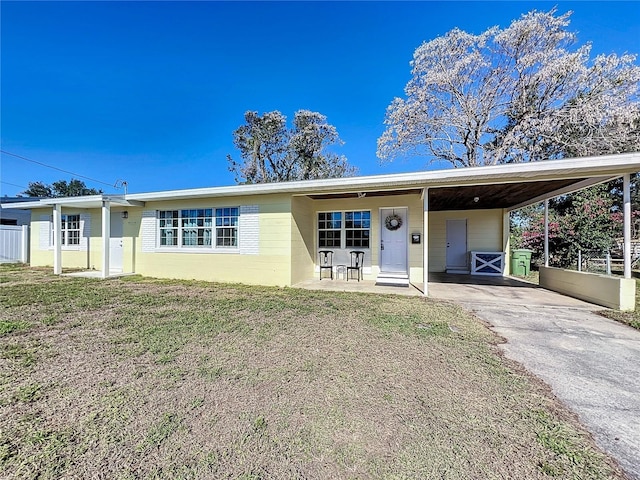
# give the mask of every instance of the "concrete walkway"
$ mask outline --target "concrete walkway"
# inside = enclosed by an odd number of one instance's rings
[[[600,447],[618,461],[630,478],[640,480],[640,331],[636,330],[593,313],[599,307],[539,288],[528,288],[524,285],[486,285],[451,283],[429,283],[430,295],[436,298],[446,299],[460,304],[490,324],[494,330],[507,340],[501,347],[506,356],[520,363],[551,386],[556,396],[575,412],[594,437]]]

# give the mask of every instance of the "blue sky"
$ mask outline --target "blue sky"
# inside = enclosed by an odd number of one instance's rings
[[[320,111],[337,129],[345,144],[334,151],[343,155],[365,175],[414,171],[429,168],[424,157],[380,165],[376,155],[376,141],[382,132],[385,110],[393,98],[401,95],[410,75],[409,63],[417,46],[456,27],[478,34],[493,25],[507,26],[512,20],[533,9],[549,10],[556,4],[559,12],[574,11],[570,30],[578,32],[579,43],[593,42],[593,53],[640,53],[640,2],[455,2],[17,2],[1,1],[0,5],[1,25],[1,149],[106,183],[85,182],[89,186],[116,193],[111,184],[124,178],[134,192],[230,185],[235,182],[227,167],[226,155],[239,156],[232,143],[232,131],[242,124],[245,110],[267,111],[278,110],[291,119],[297,109]],[[16,195],[30,182],[70,179],[70,175],[6,155],[0,155],[0,195]]]

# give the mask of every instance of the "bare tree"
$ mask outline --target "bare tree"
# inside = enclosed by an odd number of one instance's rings
[[[571,12],[557,16],[555,9],[546,13],[533,11],[514,21],[505,30],[494,26],[478,36],[456,29],[417,48],[412,63],[412,77],[405,89],[406,98],[395,98],[388,108],[385,121],[387,128],[378,141],[378,156],[386,162],[400,155],[425,155],[434,160],[444,160],[456,167],[532,161],[564,157],[640,150],[638,88],[640,68],[634,64],[635,55],[602,55],[590,60],[591,44],[574,47],[577,35],[567,30]]]

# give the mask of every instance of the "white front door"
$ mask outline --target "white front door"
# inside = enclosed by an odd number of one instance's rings
[[[467,245],[467,219],[446,220],[446,268],[447,272],[458,273],[468,272]]]
[[[395,209],[381,209],[380,214],[381,235],[380,254],[380,268],[381,272],[390,273],[407,273],[407,208],[397,208]],[[387,226],[388,222],[389,228]]]
[[[110,265],[109,270],[112,272],[123,272],[123,223],[121,215],[121,212],[112,212],[110,219],[110,228],[109,261]]]

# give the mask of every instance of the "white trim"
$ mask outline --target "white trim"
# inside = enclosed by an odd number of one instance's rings
[[[632,278],[631,259],[631,208],[630,185],[630,174],[625,174],[623,177],[623,237],[624,247],[623,251],[624,259],[624,278],[628,279]]]
[[[423,294],[426,298],[428,295],[428,281],[429,259],[429,195],[428,188],[423,189],[423,262]]]
[[[103,201],[102,204],[101,214],[102,222],[102,268],[101,270],[102,278],[108,278],[110,271],[110,237],[111,215],[110,211],[111,207],[109,201]]]
[[[91,214],[87,213],[80,213],[80,238],[79,249],[82,251],[87,251],[89,247],[89,240],[91,233]]]
[[[157,210],[143,210],[141,217],[141,224],[140,228],[141,240],[141,251],[144,253],[148,253],[155,252],[158,246],[157,231],[157,216],[158,218]]]
[[[191,254],[207,254],[205,255],[214,254],[242,254],[240,248],[234,247],[201,248],[192,248],[158,247],[151,252],[156,253],[168,253]]]
[[[280,193],[288,193],[294,195],[307,195],[311,193],[345,193],[374,189],[382,191],[406,188],[415,188],[493,184],[498,183],[504,184],[559,179],[579,179],[587,177],[619,176],[624,174],[640,171],[640,152],[622,154],[524,163],[428,171],[386,175],[258,184],[176,190],[122,195],[102,195],[56,199],[44,199],[34,202],[18,202],[2,204],[3,208],[23,209],[38,208],[55,204],[73,205],[83,208],[99,208],[102,201],[108,201],[114,204],[133,206],[143,206],[145,201],[215,197],[239,196]]]
[[[258,255],[260,252],[260,233],[259,210],[259,205],[241,205],[239,211],[238,239],[239,253],[245,255]]]
[[[61,204],[55,204],[53,210],[53,236],[54,258],[54,274],[58,275],[62,273],[61,239],[61,232],[62,228],[61,221],[62,214],[61,213]]]
[[[52,249],[52,215],[40,215],[40,218],[38,222],[39,228],[39,250],[47,251]]]
[[[349,209],[339,209],[317,210],[315,212],[315,223],[314,227],[315,231],[315,239],[316,253],[321,249],[346,250],[356,250],[371,251],[373,238],[371,234],[372,230],[372,216],[371,218],[372,209],[368,208],[362,209],[351,208]],[[346,222],[345,213],[347,212],[370,212],[369,242],[369,247],[355,246],[346,246]],[[323,247],[319,246],[319,234],[320,230],[318,226],[318,215],[321,213],[336,213],[334,212],[342,213],[341,222],[342,225],[340,229],[341,235],[340,246],[336,247]],[[336,229],[324,229],[325,231],[334,230],[338,230]],[[366,230],[364,229],[350,229],[353,230]]]
[[[154,192],[127,195],[127,199],[136,199],[145,201],[186,198],[286,193],[306,195],[311,192],[351,192],[369,188],[375,188],[381,190],[411,187],[422,188],[426,186],[469,185],[500,183],[516,183],[535,179],[580,178],[593,174],[598,176],[611,175],[640,171],[640,152],[626,154],[533,162],[527,163],[428,171],[387,175],[273,183]]]
[[[549,268],[549,203],[548,199],[545,199],[544,204],[544,245],[543,249],[544,261],[544,266]]]

